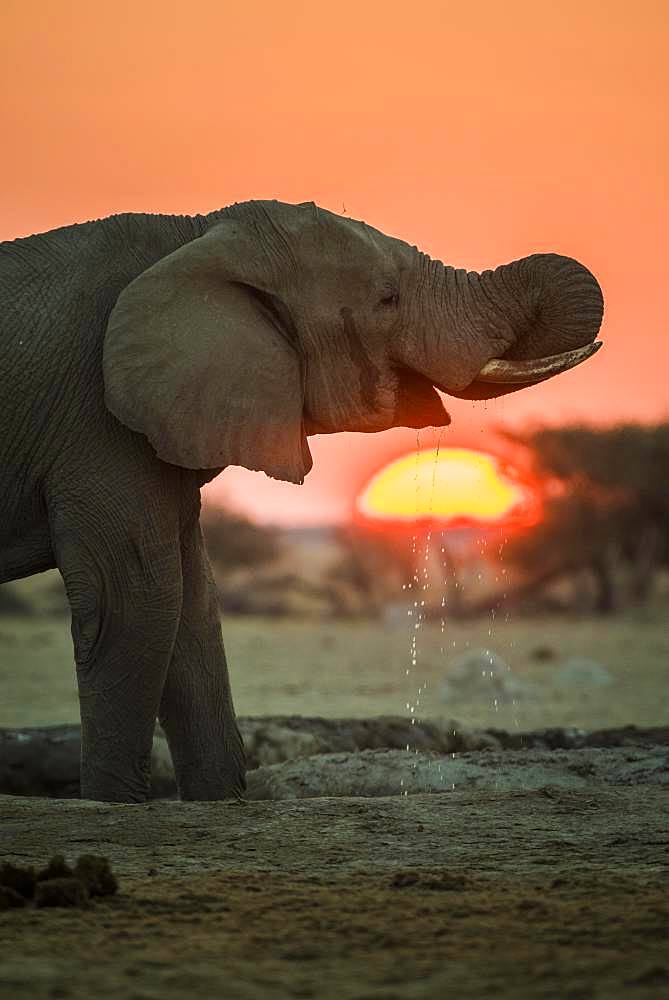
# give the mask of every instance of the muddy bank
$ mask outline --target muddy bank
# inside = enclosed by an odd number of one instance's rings
[[[543,751],[493,751],[443,755],[392,750],[370,750],[349,754],[324,754],[258,768],[247,773],[247,798],[256,800],[312,798],[322,796],[354,796],[369,797],[434,793],[449,793],[457,788],[519,792],[548,788],[578,791],[593,787],[629,785],[656,785],[669,790],[669,747],[649,747],[641,749],[621,748]]]
[[[318,754],[374,748],[432,750],[444,753],[500,747],[500,740],[483,732],[469,729],[450,719],[425,721],[412,725],[411,719],[393,716],[364,719],[335,719],[290,716],[276,717],[240,718],[238,722],[244,743],[248,769]],[[0,793],[76,797],[79,793],[80,725],[61,725],[57,726],[0,729]],[[152,796],[158,798],[175,795],[176,789],[170,755],[164,736],[158,727],[154,739],[152,753]]]
[[[239,723],[246,749],[248,770],[311,756],[372,750],[396,750],[446,755],[480,751],[523,750],[581,750],[593,748],[655,748],[669,747],[669,728],[640,728],[632,726],[590,732],[574,728],[553,728],[522,733],[497,729],[479,730],[468,728],[453,719],[424,720],[412,723],[411,719],[393,716],[364,719],[332,719],[317,717],[286,716],[240,718]],[[76,797],[79,793],[80,728],[77,724],[60,726],[0,729],[0,793],[62,797]],[[335,791],[325,785],[311,793],[320,795],[395,794],[405,787],[415,790],[440,790],[451,783],[434,777],[444,769],[438,761],[426,764],[395,757],[396,762],[408,784],[386,786],[381,780],[376,791],[361,791],[357,777],[360,767],[347,761],[339,771],[350,769],[352,783]],[[152,754],[153,798],[174,796],[176,790],[170,756],[165,739],[157,731]],[[415,780],[420,769],[430,780],[422,785]],[[250,777],[250,785],[257,790],[264,783],[255,776]],[[471,782],[474,772],[465,772],[464,780]],[[461,781],[461,771],[456,770],[454,781]],[[497,767],[497,763],[489,761],[486,767]],[[314,764],[310,773],[315,774],[319,765]],[[448,764],[450,774],[454,765]]]

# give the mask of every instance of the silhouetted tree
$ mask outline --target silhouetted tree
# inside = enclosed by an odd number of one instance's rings
[[[669,423],[654,426],[626,425],[605,429],[580,427],[546,428],[524,435],[506,435],[530,448],[535,457],[536,473],[544,494],[544,519],[528,533],[514,537],[506,549],[506,558],[543,583],[562,575],[588,570],[596,588],[595,608],[602,613],[609,613],[623,600],[642,601],[650,595],[658,569],[667,563],[669,555]],[[626,588],[620,586],[624,577]]]

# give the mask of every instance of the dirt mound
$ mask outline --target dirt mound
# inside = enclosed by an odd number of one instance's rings
[[[493,751],[443,755],[392,750],[370,750],[348,754],[322,754],[259,768],[247,774],[248,798],[281,800],[330,796],[351,796],[372,797],[447,792],[460,788],[514,792],[534,790],[549,787],[577,790],[590,786],[649,784],[669,787],[669,749],[664,746],[635,750],[621,748],[543,751]]]
[[[45,867],[35,870],[35,866],[23,866],[5,862],[0,867],[0,909],[16,909],[33,904],[37,907],[57,907],[86,906],[90,898],[114,895],[118,889],[118,883],[107,858],[94,855],[82,855],[72,868],[66,861],[63,855],[59,854],[52,857]]]

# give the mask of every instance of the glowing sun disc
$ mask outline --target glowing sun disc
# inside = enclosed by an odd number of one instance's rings
[[[509,477],[495,457],[489,454],[462,448],[424,450],[395,460],[375,474],[358,498],[358,509],[363,516],[392,520],[414,520],[427,517],[445,521],[468,520],[493,523],[501,520],[529,499],[529,488]]]

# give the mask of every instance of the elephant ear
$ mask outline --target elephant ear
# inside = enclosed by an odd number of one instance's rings
[[[228,219],[154,264],[123,290],[109,318],[104,347],[105,402],[112,413],[126,426],[145,435],[161,460],[190,469],[208,469],[236,465],[265,472],[268,476],[301,484],[312,464],[303,423],[304,386],[301,359],[285,328],[270,307],[272,272],[258,255],[257,241],[241,222]]]

